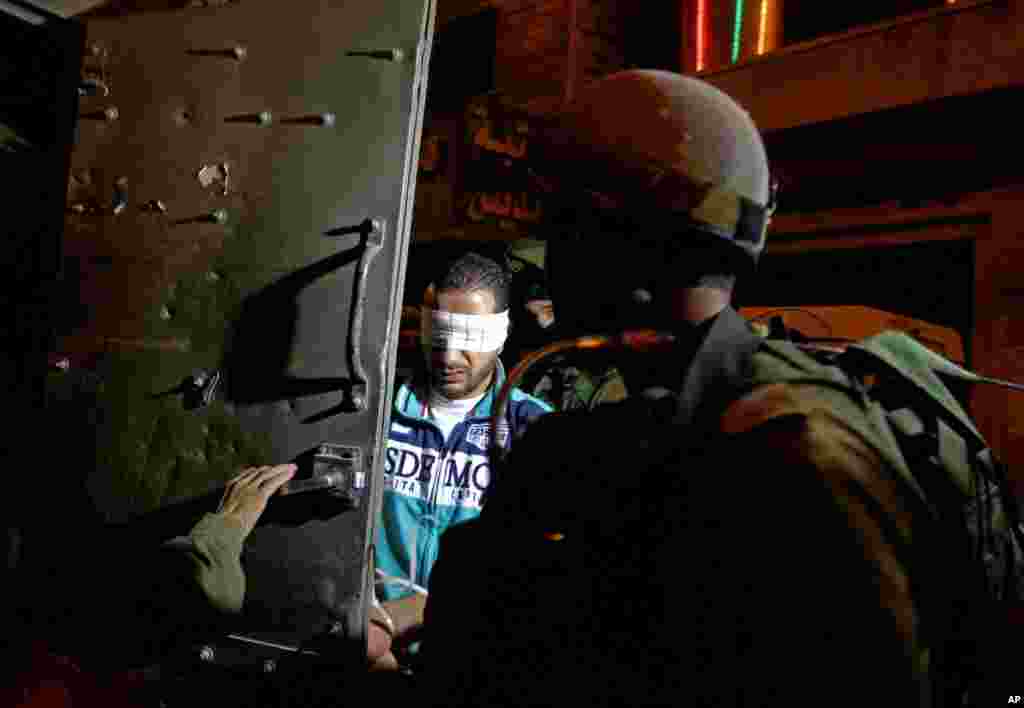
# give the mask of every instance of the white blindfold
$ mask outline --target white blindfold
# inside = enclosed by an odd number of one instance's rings
[[[509,310],[493,314],[471,315],[424,308],[422,315],[422,330],[421,335],[424,347],[430,349],[459,350],[477,352],[492,352],[501,348],[507,338],[509,326]]]

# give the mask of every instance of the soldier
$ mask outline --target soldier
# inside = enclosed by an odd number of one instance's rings
[[[560,355],[546,361],[544,367],[536,367],[518,384],[523,390],[547,402],[556,410],[589,409],[606,402],[623,400],[627,394],[620,373],[602,355],[593,353],[585,357]],[[513,296],[518,317],[513,317],[512,341],[515,348],[512,354],[512,361],[518,361],[531,352],[557,340],[561,333],[555,320],[553,303],[548,292],[544,270],[545,254],[545,242],[526,238],[513,242],[506,251],[506,262],[512,274]]]
[[[938,705],[956,693],[935,666],[950,667],[951,632],[958,620],[952,587],[973,570],[899,476],[862,390],[852,383],[839,394],[832,383],[758,385],[753,364],[764,340],[729,306],[734,284],[751,271],[763,249],[773,201],[765,150],[753,121],[727,95],[699,80],[659,71],[626,71],[606,77],[581,92],[548,148],[564,169],[556,187],[563,198],[574,191],[580,207],[548,244],[547,263],[555,316],[564,334],[609,333],[632,328],[652,328],[672,336],[673,345],[660,353],[622,354],[619,362],[631,399],[586,413],[554,414],[536,423],[498,470],[492,499],[478,520],[446,532],[431,584],[421,672],[434,696],[447,705],[539,705],[569,700],[589,705],[845,705]]]

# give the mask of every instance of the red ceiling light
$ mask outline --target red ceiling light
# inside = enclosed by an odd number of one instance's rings
[[[705,67],[706,59],[705,55],[706,43],[707,0],[698,0],[697,10],[696,31],[696,71],[702,71]]]
[[[766,43],[768,8],[768,0],[761,0],[759,14],[758,48],[756,52],[760,55],[765,53],[766,47]]]

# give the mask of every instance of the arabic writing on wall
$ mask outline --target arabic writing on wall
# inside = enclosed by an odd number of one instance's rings
[[[473,221],[483,221],[490,217],[494,217],[532,223],[536,223],[540,221],[542,214],[542,207],[538,200],[527,192],[476,192],[471,195],[467,207],[467,217]]]
[[[525,160],[529,151],[530,123],[526,120],[484,103],[470,104],[467,120],[467,134],[470,158],[467,165],[463,202],[465,217],[475,223],[497,220],[499,227],[514,228],[520,223],[537,224],[543,217],[543,205],[541,199],[530,189]]]

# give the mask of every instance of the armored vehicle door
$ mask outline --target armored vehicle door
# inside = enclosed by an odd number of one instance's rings
[[[373,581],[370,565],[373,524],[380,504],[384,444],[388,419],[434,8],[433,0],[322,0],[201,2],[177,9],[91,17],[88,21],[77,142],[72,155],[64,243],[65,324],[50,374],[51,405],[61,423],[60,446],[74,447],[74,464],[61,482],[81,480],[78,493],[107,525],[125,525],[136,538],[181,535],[218,499],[226,481],[242,467],[296,461],[301,466],[287,496],[275,498],[245,548],[246,598],[242,620],[218,642],[196,650],[206,662],[272,665],[278,655],[311,652],[319,637],[333,634],[365,645],[365,619]]]

